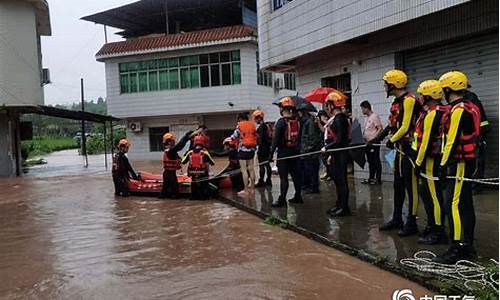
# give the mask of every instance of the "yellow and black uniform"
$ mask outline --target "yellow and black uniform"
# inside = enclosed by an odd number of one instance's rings
[[[179,142],[175,144],[171,147],[165,147],[162,159],[163,165],[163,181],[162,190],[160,193],[159,198],[177,198],[179,189],[177,177],[177,170],[181,169],[181,159],[177,152],[183,149],[189,140],[192,133],[192,131],[189,131],[183,136]]]
[[[418,240],[419,242],[429,244],[434,244],[445,240],[443,219],[444,220],[443,197],[442,190],[444,186],[441,182],[433,179],[439,175],[439,166],[441,159],[441,120],[448,110],[448,106],[436,105],[429,105],[429,110],[422,112],[416,125],[415,136],[414,140],[412,144],[412,149],[418,153],[415,162],[416,168],[426,175],[424,178],[418,178],[419,182],[419,194],[424,204],[427,216],[427,226],[426,231],[431,235]],[[417,177],[421,172],[416,172]]]
[[[409,200],[407,220],[404,227],[399,233],[402,236],[413,234],[417,232],[416,223],[416,219],[418,204],[418,189],[417,180],[411,160],[415,158],[415,151],[412,150],[411,145],[416,123],[421,107],[421,106],[414,96],[407,92],[395,99],[391,105],[391,114],[389,118],[389,125],[376,140],[381,140],[390,132],[392,136],[387,144],[389,148],[397,147],[394,169],[394,208],[392,220],[380,227],[381,231],[399,227],[402,222],[402,211],[406,192]]]
[[[453,179],[446,179],[445,198],[445,205],[447,214],[449,218],[450,230],[450,237],[454,243],[463,242],[465,245],[472,246],[474,237],[475,217],[472,195],[472,190],[471,183],[462,179],[465,178],[472,178],[475,174],[477,154],[478,140],[480,133],[480,111],[471,101],[460,99],[451,103],[452,107],[449,119],[444,125],[445,140],[443,142],[443,153],[440,165],[444,170],[446,175],[456,177]]]

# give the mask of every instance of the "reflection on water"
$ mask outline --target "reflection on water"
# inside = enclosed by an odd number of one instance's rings
[[[115,198],[109,174],[101,172],[86,172],[81,175],[61,176],[61,172],[56,169],[39,176],[0,180],[0,298],[73,299],[283,299],[388,299],[395,288],[409,287],[419,294],[425,292],[421,287],[339,252],[316,243],[289,231],[263,224],[261,220],[229,206],[217,202],[169,201],[158,201],[154,198]]]

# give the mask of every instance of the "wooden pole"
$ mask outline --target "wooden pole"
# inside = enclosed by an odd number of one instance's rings
[[[82,154],[85,158],[85,162],[84,167],[88,169],[88,159],[86,147],[86,140],[85,125],[85,121],[84,117],[83,112],[85,112],[84,98],[84,80],[85,79],[81,78],[81,104],[82,118],[81,123],[82,129],[81,127],[82,133],[81,139],[82,143]]]

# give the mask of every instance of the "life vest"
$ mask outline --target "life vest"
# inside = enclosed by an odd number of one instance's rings
[[[121,165],[119,159],[121,155],[125,155],[120,153],[115,153],[112,157],[112,172],[113,174],[117,174],[127,172],[122,164]]]
[[[240,121],[238,125],[240,132],[242,145],[248,148],[255,148],[257,144],[257,140],[256,127],[254,123],[250,121]]]
[[[442,118],[442,122],[444,129],[443,137],[445,137],[449,132],[451,120],[451,116],[457,108],[461,108],[472,117],[473,123],[473,129],[471,133],[465,134],[463,131],[458,133],[455,147],[452,151],[452,155],[455,159],[459,160],[463,159],[468,160],[477,158],[477,150],[479,145],[481,116],[480,110],[473,102],[466,100],[453,106]],[[444,148],[445,140],[442,145]]]
[[[412,138],[415,130],[416,124],[420,114],[421,109],[421,105],[419,101],[411,94],[409,93],[404,96],[402,100],[392,102],[390,110],[389,123],[392,128],[394,133],[402,126],[404,115],[404,101],[409,98],[414,98],[415,100],[414,110],[412,113],[412,117],[408,131],[407,135],[405,136],[405,140],[408,141]]]
[[[285,119],[286,123],[285,138],[285,143],[286,147],[292,147],[290,148],[296,147],[299,145],[300,125],[299,121],[294,119]]]
[[[440,123],[444,115],[448,114],[450,110],[450,106],[440,105],[436,105],[435,107],[426,112],[422,111],[420,114],[415,126],[414,139],[412,145],[412,149],[418,152],[422,144],[424,132],[424,127],[425,119],[428,113],[435,111],[436,115],[434,121]],[[442,150],[441,146],[442,144],[442,127],[441,125],[436,133],[435,131],[435,136],[430,136],[429,145],[428,144],[426,155],[429,156],[434,157],[440,154]],[[432,124],[431,131],[434,130],[434,124]]]
[[[189,156],[188,175],[191,176],[198,176],[207,174],[208,170],[208,165],[205,161],[204,163],[205,152],[203,151],[196,152],[192,150]]]
[[[174,159],[170,159],[168,156],[168,150],[166,150],[163,154],[163,164],[164,170],[173,171],[175,171],[181,169],[181,162],[179,158]]]
[[[272,141],[274,133],[274,123],[264,123],[264,124],[267,128],[267,137],[269,141]]]
[[[326,126],[326,136],[325,140],[328,140],[337,141],[337,136],[338,136],[337,132],[333,130],[331,125],[334,121],[334,119],[332,119],[330,123],[329,121]],[[347,121],[348,125],[346,129],[345,135],[346,139],[346,144],[350,144],[349,143],[351,139],[351,134],[352,128],[351,130],[352,125],[350,120],[348,119]]]

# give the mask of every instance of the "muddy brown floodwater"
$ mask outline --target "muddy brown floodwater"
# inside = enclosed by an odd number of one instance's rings
[[[295,233],[265,224],[258,218],[216,201],[198,202],[184,200],[159,201],[154,198],[115,198],[109,173],[91,172],[81,175],[30,177],[17,179],[0,179],[0,298],[5,299],[255,299],[391,299],[394,289],[411,288],[416,296],[431,293],[411,282],[335,250],[319,244]]]

